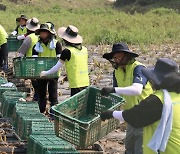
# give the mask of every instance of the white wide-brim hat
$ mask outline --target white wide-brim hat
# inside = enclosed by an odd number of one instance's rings
[[[28,20],[26,24],[26,28],[31,31],[35,31],[40,28],[39,21],[37,18],[33,17],[33,18]]]
[[[67,27],[60,27],[58,30],[58,36],[63,39],[71,43],[78,44],[82,43],[83,41],[82,37],[78,34],[78,29],[74,26],[70,25]]]

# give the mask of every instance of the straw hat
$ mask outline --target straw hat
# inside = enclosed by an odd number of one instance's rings
[[[78,30],[75,26],[71,25],[67,26],[69,27],[60,27],[58,30],[58,36],[63,39],[71,43],[78,44],[83,42],[83,41],[82,37],[78,34]]]
[[[39,21],[37,18],[33,17],[33,18],[28,20],[26,24],[26,28],[31,31],[35,31],[40,28]]]

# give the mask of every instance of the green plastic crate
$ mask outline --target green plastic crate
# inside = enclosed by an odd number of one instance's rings
[[[56,116],[54,121],[55,125],[55,131],[56,135],[64,139],[77,146],[78,149],[84,149],[97,141],[101,138],[105,136],[112,131],[118,127],[119,123],[119,121],[114,119],[107,120],[104,122],[100,120],[100,113],[106,110],[120,110],[122,104],[123,104],[124,100],[123,98],[117,95],[113,94],[111,94],[107,97],[101,96],[100,91],[99,89],[93,87],[89,87],[71,97],[63,102],[56,105],[51,108],[54,112]]]
[[[28,102],[23,102],[19,101],[16,105],[16,112],[25,112],[25,113],[29,111],[38,111],[39,113],[39,107],[37,102],[36,101]]]
[[[0,77],[0,84],[4,84],[8,82],[7,79],[6,79],[2,77]]]
[[[4,98],[1,104],[1,112],[4,118],[5,117],[12,117],[13,111],[16,104],[16,102],[17,104],[20,97],[17,97],[7,96],[5,97]]]
[[[43,118],[47,119],[42,121],[48,121],[48,120],[45,116],[38,112],[32,112],[32,111],[27,113],[24,112],[20,112],[16,113],[16,117],[14,118],[13,116],[13,126],[16,132],[18,133],[20,130],[21,132],[21,130],[23,126],[21,125],[23,125],[22,122],[23,124],[22,119],[23,118],[31,119],[35,117],[36,119],[38,116],[38,119],[43,119],[41,118],[45,119]]]
[[[13,96],[17,97],[26,98],[27,97],[27,93],[26,92],[12,91],[5,91],[3,94],[3,96],[12,96],[13,98]]]
[[[38,103],[36,102],[23,102],[19,101],[16,105],[13,111],[12,118],[14,122],[17,118],[19,114],[23,114],[27,115],[32,114],[40,113]]]
[[[38,103],[36,102],[22,102],[18,101],[20,102],[16,103],[16,105],[13,111],[12,118],[13,124],[15,128],[15,130],[18,126],[20,118],[24,115],[24,116],[28,116],[33,114],[33,115],[35,114],[36,115],[40,114],[39,107],[38,108]]]
[[[69,152],[76,153],[77,153],[76,149],[69,143],[66,141],[54,135],[30,135],[28,139],[27,154],[46,154],[48,150],[49,152],[51,151],[56,152],[61,152],[65,154]]]
[[[23,114],[20,114],[20,118],[18,122],[18,126],[17,124],[18,127],[14,130],[16,130],[16,132],[21,139],[22,140],[27,140],[29,136],[30,134],[31,136],[32,122],[44,122],[48,123],[49,122],[47,116],[46,118],[43,114],[39,113],[40,114],[31,114],[27,115]]]
[[[17,91],[17,88],[14,83],[12,86],[12,87],[5,86],[7,87],[1,86],[5,83],[1,84],[0,85],[0,101],[2,101],[2,96],[5,91]]]
[[[36,78],[36,79],[40,78],[40,75],[41,71],[49,70],[51,68],[57,63],[58,59],[59,58],[51,57],[35,57],[37,58],[30,57],[26,57],[22,58],[18,57],[13,59],[14,65],[14,76],[18,78],[25,78],[32,79]],[[49,75],[47,76],[42,78],[58,78],[60,74],[60,72],[58,72],[51,75]]]
[[[2,95],[2,102],[6,99],[9,98],[10,95],[12,98],[15,97],[24,98],[24,100],[27,96],[27,93],[26,92],[12,91],[5,91]],[[6,97],[7,97],[7,98],[6,98]]]
[[[45,154],[81,154],[77,151],[65,151],[67,152],[63,151],[59,152],[55,151],[46,151]],[[86,153],[89,154],[96,154],[94,153]]]
[[[45,134],[43,135],[54,134],[55,136],[54,125],[55,124],[48,122],[42,122],[32,121],[31,133],[29,134],[34,135],[42,135]]]
[[[8,52],[16,52],[19,48],[21,45],[23,41],[19,40],[18,41],[16,37],[8,37],[7,40],[7,44]]]

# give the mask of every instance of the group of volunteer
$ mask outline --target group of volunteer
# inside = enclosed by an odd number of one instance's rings
[[[111,110],[105,111],[100,114],[100,118],[104,121],[104,120],[113,118],[117,119],[121,122],[127,122],[127,127],[125,143],[125,154],[152,154],[156,153],[175,154],[180,153],[180,117],[178,113],[180,110],[180,74],[178,64],[173,60],[166,58],[159,58],[156,63],[154,68],[146,68],[145,65],[135,59],[139,56],[136,52],[131,51],[126,43],[120,42],[113,44],[112,51],[103,55],[103,57],[111,63],[114,69],[113,74],[113,83],[112,87],[103,87],[101,90],[101,94],[108,98],[109,93],[115,93],[125,98],[126,102],[122,111],[113,111]],[[17,40],[24,40],[21,46],[18,50],[18,57],[56,57],[60,60],[51,69],[42,71],[40,74],[41,79],[32,80],[32,84],[34,88],[34,97],[33,99],[38,101],[40,112],[44,113],[46,109],[47,96],[46,92],[48,89],[49,99],[51,106],[57,104],[57,90],[58,78],[52,79],[43,79],[43,77],[57,72],[64,65],[65,65],[69,86],[71,89],[71,97],[90,85],[88,69],[88,53],[87,48],[82,45],[83,39],[79,34],[77,27],[70,25],[66,27],[61,27],[56,31],[53,23],[47,22],[39,25],[39,20],[34,17],[29,19],[24,15],[22,15],[15,20],[19,23],[11,35],[17,36]],[[7,52],[7,34],[1,25],[0,28],[0,54],[0,67],[5,70],[7,69],[8,65],[7,58],[4,58]],[[57,35],[63,40],[60,42],[56,39]],[[62,51],[62,45],[63,44],[64,48]]]

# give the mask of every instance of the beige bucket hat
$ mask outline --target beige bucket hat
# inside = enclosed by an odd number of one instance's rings
[[[60,27],[58,30],[58,36],[63,39],[71,43],[78,44],[83,42],[83,41],[82,37],[78,34],[78,30],[75,26],[71,25],[67,26],[69,27]]]
[[[35,31],[40,28],[39,21],[37,18],[33,17],[33,18],[28,20],[26,24],[26,28],[31,31]]]

